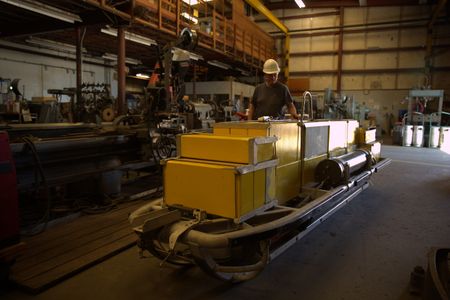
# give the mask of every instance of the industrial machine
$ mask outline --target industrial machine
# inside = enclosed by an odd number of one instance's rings
[[[376,142],[369,143],[365,137],[357,137],[358,122],[354,120],[318,121],[227,122],[214,124],[213,133],[183,134],[178,136],[177,157],[163,161],[164,197],[150,202],[130,215],[129,220],[139,238],[138,245],[141,250],[149,252],[164,262],[179,265],[196,264],[209,274],[224,280],[236,282],[249,280],[263,270],[264,266],[365,189],[372,174],[389,164],[390,160],[380,158],[380,144]]]
[[[19,225],[19,208],[17,187],[16,180],[16,171],[9,145],[9,138],[7,132],[3,131],[0,131],[0,179],[1,185],[0,202],[0,285],[8,276],[10,263],[11,265],[14,260],[24,249],[24,244],[20,242]]]
[[[410,90],[408,100],[408,111],[404,116],[402,120],[402,145],[419,147],[426,146],[433,148],[439,147],[443,138],[441,133],[443,129],[441,128],[442,116],[448,114],[448,113],[442,111],[443,106],[444,92],[443,90],[433,90],[425,89],[423,90]]]

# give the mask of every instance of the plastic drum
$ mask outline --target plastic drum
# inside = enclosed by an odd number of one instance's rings
[[[411,146],[413,138],[413,126],[411,125],[405,125],[403,128],[403,146]]]
[[[421,147],[423,146],[424,134],[424,126],[418,125],[416,126],[414,126],[413,135],[413,145],[416,147]]]

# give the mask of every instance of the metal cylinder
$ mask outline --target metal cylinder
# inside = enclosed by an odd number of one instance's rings
[[[413,126],[411,125],[405,125],[403,128],[403,146],[410,146],[412,145],[413,135]]]
[[[440,127],[436,126],[431,126],[430,131],[429,141],[429,146],[432,148],[436,148],[439,146],[440,134]]]
[[[365,169],[370,165],[372,158],[371,154],[365,150],[362,149],[340,156],[323,160],[317,166],[315,170],[315,178],[317,182],[323,182],[327,186],[336,186],[340,184],[344,183],[349,180],[350,176],[355,174]]]
[[[424,134],[424,126],[419,125],[415,125],[413,129],[413,140],[412,142],[414,147],[421,147],[423,146]]]

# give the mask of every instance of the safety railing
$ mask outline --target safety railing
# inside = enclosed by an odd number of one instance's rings
[[[89,3],[116,15],[126,20],[155,29],[163,33],[176,37],[186,27],[197,30],[199,34],[199,46],[211,49],[245,63],[260,67],[265,59],[273,57],[275,53],[275,41],[249,20],[242,22],[242,18],[234,21],[230,19],[230,13],[225,11],[223,4],[217,9],[212,1],[196,0],[131,0],[126,6],[123,1],[117,1],[121,5],[114,5],[115,1],[97,0],[85,0]]]

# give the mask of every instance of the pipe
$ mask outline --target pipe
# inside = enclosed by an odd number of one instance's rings
[[[82,92],[81,93],[82,86],[82,45],[83,41],[82,38],[81,29],[80,27],[76,27],[76,102],[81,104]],[[75,107],[74,99],[75,98],[71,97],[70,102],[70,108],[71,120],[69,121],[73,122],[77,121],[75,117],[75,112],[76,108]]]
[[[275,228],[280,228],[293,222],[308,214],[313,210],[322,206],[349,189],[344,185],[330,191],[299,209],[292,209],[292,213],[269,223],[260,225],[255,227],[251,227],[236,231],[229,232],[221,234],[214,234],[198,231],[194,229],[187,232],[183,239],[185,241],[199,245],[200,247],[211,248],[216,248],[227,247],[232,239],[240,238],[245,236],[249,236],[265,232]]]
[[[309,120],[313,120],[314,119],[313,114],[313,100],[312,95],[309,91],[305,91],[303,94],[302,110],[301,114],[301,118],[302,122],[303,120],[305,109],[306,96],[310,95],[309,96],[310,101],[310,113]]]
[[[126,71],[125,58],[125,30],[123,26],[118,26],[118,36],[117,34],[118,41],[118,56],[117,60],[118,82],[118,90],[117,105],[118,115],[122,115],[126,113],[125,109],[126,87]]]

